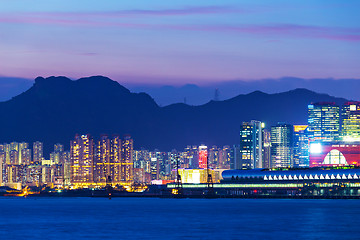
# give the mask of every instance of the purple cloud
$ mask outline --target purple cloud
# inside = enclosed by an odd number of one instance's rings
[[[132,23],[125,23],[117,21],[112,21],[107,18],[101,18],[110,14],[131,13],[136,14],[167,15],[207,14],[231,12],[232,10],[225,7],[200,7],[198,8],[170,9],[171,10],[133,10],[117,12],[111,12],[106,15],[103,13],[97,13],[100,15],[91,15],[92,17],[86,17],[88,13],[84,15],[71,13],[55,13],[53,14],[47,13],[35,15],[31,14],[24,14],[16,16],[8,16],[4,15],[0,17],[0,23],[19,23],[38,24],[61,25],[99,27],[112,27],[160,30],[200,31],[232,33],[243,34],[256,35],[264,37],[285,37],[325,39],[331,40],[357,42],[360,41],[360,29],[354,28],[328,27],[290,24],[246,25],[239,24],[229,25],[188,25],[166,24]]]

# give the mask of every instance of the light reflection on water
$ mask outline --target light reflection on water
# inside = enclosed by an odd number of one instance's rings
[[[105,198],[16,198],[0,197],[0,239],[144,239],[291,239],[359,239],[360,213],[360,200],[328,200],[262,199],[168,199],[146,198],[114,198],[110,200]]]

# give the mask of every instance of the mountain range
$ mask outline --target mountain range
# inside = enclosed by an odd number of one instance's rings
[[[50,151],[54,143],[63,143],[67,149],[70,141],[76,133],[83,134],[89,133],[97,138],[102,134],[130,134],[134,139],[135,148],[143,147],[152,150],[156,148],[165,151],[175,148],[181,150],[187,145],[196,145],[203,143],[210,146],[215,145],[221,146],[234,144],[238,143],[240,126],[243,121],[258,120],[265,122],[268,128],[278,122],[285,122],[293,124],[307,124],[307,104],[320,101],[333,102],[341,105],[348,100],[342,98],[338,98],[304,89],[298,89],[276,94],[269,94],[258,91],[247,94],[242,94],[230,99],[222,101],[212,101],[199,106],[192,106],[181,103],[160,107],[147,93],[133,93],[115,81],[102,76],[94,76],[73,81],[65,77],[36,78],[32,88],[6,102],[0,102],[0,142],[23,141],[31,142],[39,140],[45,142],[46,154]]]

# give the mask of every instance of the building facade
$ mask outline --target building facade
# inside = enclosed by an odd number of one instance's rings
[[[308,134],[310,141],[320,140],[325,141],[333,141],[339,139],[340,129],[339,107],[335,103],[325,102],[319,102],[321,103],[316,103],[308,105]]]
[[[287,167],[293,167],[293,125],[283,123],[279,123],[275,126],[271,126],[271,161],[270,168]]]

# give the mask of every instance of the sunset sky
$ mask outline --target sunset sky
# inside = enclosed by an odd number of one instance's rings
[[[214,1],[210,0],[184,1],[147,1],[120,1],[64,0],[60,1],[38,0],[0,0],[0,76],[33,79],[38,76],[64,75],[73,78],[94,75],[104,75],[121,82],[180,85],[184,83],[204,84],[219,81],[242,80],[250,80],[291,76],[302,78],[360,78],[360,0],[288,1],[246,1],[232,0]]]

